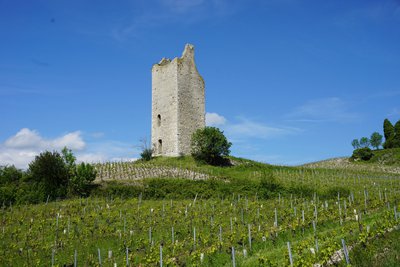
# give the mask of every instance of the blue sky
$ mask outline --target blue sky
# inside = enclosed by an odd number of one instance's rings
[[[206,84],[206,101],[207,123],[221,128],[233,144],[231,154],[269,163],[292,165],[352,154],[351,141],[376,131],[382,132],[383,119],[388,118],[394,123],[400,118],[400,0],[369,1],[265,0],[176,0],[66,1],[42,0],[34,1],[0,0],[0,112],[1,116],[0,139],[0,164],[14,164],[22,168],[41,151],[59,149],[66,145],[72,149],[80,160],[93,161],[126,160],[138,157],[140,140],[144,138],[151,139],[151,67],[163,57],[173,58],[181,54],[186,43],[194,43],[196,65]]]

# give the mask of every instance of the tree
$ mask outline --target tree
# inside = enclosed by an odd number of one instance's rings
[[[391,122],[387,119],[385,119],[383,125],[383,129],[384,133],[385,141],[383,145],[384,149],[393,148],[394,136],[395,134],[394,127]]]
[[[45,194],[53,198],[57,197],[61,197],[66,196],[69,179],[69,170],[62,156],[57,152],[53,152],[45,151],[38,155],[29,165],[28,172],[31,179],[35,182],[41,184],[41,188],[43,188]]]
[[[400,146],[400,120],[398,121],[397,121],[394,127],[394,132],[393,143],[393,147],[399,148]]]
[[[372,133],[370,140],[371,146],[375,148],[376,149],[378,149],[380,145],[381,147],[383,136],[377,132],[373,132],[375,133]]]
[[[351,158],[353,160],[361,160],[366,161],[370,160],[373,156],[374,155],[371,149],[367,147],[362,147],[364,148],[361,148],[354,150]]]
[[[73,155],[72,150],[71,150],[66,147],[65,146],[62,150],[62,155],[64,160],[66,164],[66,165],[72,174],[73,174],[75,167],[76,157]]]
[[[199,161],[214,165],[222,164],[223,160],[223,156],[229,156],[231,144],[224,135],[222,131],[217,128],[213,127],[206,127],[197,130],[193,133],[191,141],[191,153],[194,158]]]
[[[76,158],[70,149],[64,147],[62,151],[63,158],[68,169],[69,173],[69,193],[76,194],[81,196],[85,196],[89,193],[90,185],[95,179],[97,173],[95,169],[91,164],[83,163],[83,162],[76,166]]]
[[[370,140],[366,137],[362,137],[360,140],[360,146],[364,148],[368,148],[370,145]]]
[[[88,195],[90,188],[91,183],[95,180],[97,172],[96,171],[94,167],[90,164],[88,164],[83,162],[76,166],[75,167],[75,172],[73,176],[71,177],[70,182],[70,188],[72,192],[79,195],[84,196]]]
[[[351,144],[352,144],[353,148],[356,149],[360,148],[360,144],[358,139],[354,139]]]

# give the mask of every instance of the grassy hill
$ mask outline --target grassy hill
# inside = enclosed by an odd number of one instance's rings
[[[220,167],[198,164],[191,157],[171,158],[158,157],[148,162],[131,162],[107,163],[95,165],[98,171],[97,184],[90,197],[85,199],[78,198],[36,205],[4,206],[0,211],[0,239],[0,266],[72,266],[76,260],[79,266],[160,266],[161,252],[164,266],[232,266],[233,254],[237,266],[288,266],[290,261],[288,246],[289,241],[294,266],[311,266],[315,264],[346,266],[341,252],[343,238],[349,249],[350,262],[355,266],[367,266],[373,259],[362,256],[368,251],[367,255],[379,255],[379,264],[390,263],[400,255],[396,246],[392,246],[386,240],[396,241],[398,237],[400,189],[400,175],[376,166],[396,167],[381,162],[353,163],[344,158],[296,167],[273,166],[249,160],[231,157],[232,166]]]
[[[395,148],[391,149],[377,150],[373,151],[373,156],[369,161],[365,162],[371,164],[375,163],[377,164],[391,166],[395,166],[400,167],[400,148]]]
[[[379,172],[389,173],[396,174],[400,174],[400,148],[394,148],[396,149],[374,150],[373,153],[373,157],[368,161],[353,161],[349,158],[345,157],[335,158],[307,164],[303,165],[303,167],[310,168],[318,168],[354,170],[362,171]]]

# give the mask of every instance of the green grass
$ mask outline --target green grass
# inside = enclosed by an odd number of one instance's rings
[[[36,205],[22,205],[2,208],[0,212],[0,266],[50,266],[53,250],[55,266],[72,265],[75,249],[78,254],[78,266],[94,266],[98,264],[98,249],[100,249],[103,266],[126,266],[126,248],[131,266],[159,266],[159,247],[163,245],[164,266],[231,266],[231,248],[235,247],[237,266],[284,266],[288,264],[287,242],[291,243],[293,257],[296,266],[309,266],[315,263],[326,263],[337,249],[341,249],[341,238],[345,239],[347,244],[355,247],[350,253],[353,261],[364,256],[356,249],[365,245],[371,255],[377,255],[391,266],[390,261],[397,256],[379,248],[387,247],[394,253],[397,247],[389,245],[372,245],[379,239],[372,238],[399,224],[394,218],[394,207],[400,200],[400,176],[380,170],[373,171],[362,169],[337,169],[273,166],[243,159],[231,158],[233,165],[229,167],[218,167],[198,164],[189,157],[175,158],[160,157],[147,162],[105,164],[97,167],[113,173],[114,177],[125,177],[121,180],[112,179],[98,183],[89,199],[73,199]],[[168,178],[164,177],[174,169],[182,170],[177,174],[200,173],[208,175],[209,179]],[[129,179],[129,175],[138,171],[161,176],[141,180]],[[319,253],[311,254],[311,248],[315,249],[316,237],[319,243]],[[172,245],[172,226],[175,232],[175,243]],[[277,225],[274,225],[275,209],[277,210]],[[108,260],[108,251],[112,251],[113,256]],[[252,245],[250,249],[249,234],[249,224]],[[196,230],[196,246],[193,238]],[[316,221],[316,232],[312,222]],[[219,236],[221,226],[222,243]],[[356,222],[356,215],[362,218]],[[304,210],[304,223],[301,217]],[[151,228],[151,241],[148,235]]]
[[[392,148],[394,149],[375,150],[373,151],[374,155],[367,163],[375,163],[379,164],[396,166],[400,166],[400,148]]]
[[[380,235],[375,236],[369,240],[367,244],[357,246],[351,251],[350,256],[350,261],[353,266],[378,267],[392,267],[399,266],[400,258],[400,230],[397,229],[390,232]]]

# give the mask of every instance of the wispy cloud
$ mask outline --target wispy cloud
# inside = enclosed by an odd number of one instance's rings
[[[241,5],[242,0],[160,0],[146,7],[140,15],[136,15],[132,14],[131,18],[126,19],[113,27],[111,31],[111,36],[118,41],[124,41],[132,37],[138,38],[142,33],[151,29],[161,27],[169,27],[175,24],[184,25],[188,25],[214,17],[228,16],[233,14],[238,10]]]
[[[225,128],[228,134],[236,138],[248,138],[265,139],[269,139],[294,134],[301,132],[301,129],[291,127],[273,126],[266,124],[262,122],[258,122],[242,117],[240,117],[236,123],[229,123]]]
[[[306,122],[351,122],[356,120],[359,118],[359,114],[356,113],[349,110],[349,108],[346,102],[337,97],[332,97],[328,98],[324,98],[311,100],[300,106],[295,108],[292,112],[286,115],[287,121]]]
[[[365,1],[365,4],[353,9],[348,10],[346,13],[342,14],[336,18],[335,23],[340,26],[344,27],[348,27],[353,26],[360,24],[365,21],[378,22],[385,20],[400,19],[400,2],[397,0],[388,0],[384,1]]]
[[[240,142],[245,139],[268,139],[275,138],[288,135],[296,134],[302,132],[302,130],[298,128],[289,127],[283,126],[276,126],[270,125],[265,123],[252,120],[242,116],[237,118],[236,121],[229,121],[223,116],[217,113],[206,113],[206,124],[209,126],[217,126],[224,130],[227,135],[231,138]]]
[[[400,108],[394,107],[396,108],[394,108],[389,112],[388,117],[393,117],[397,118],[400,117]]]
[[[64,147],[72,149],[77,158],[78,162],[84,161],[87,162],[98,162],[118,160],[131,160],[136,159],[139,152],[133,145],[121,142],[106,140],[101,142],[91,143],[84,140],[81,131],[72,132],[53,138],[44,138],[38,131],[25,128],[23,128],[14,135],[10,137],[2,143],[0,143],[0,165],[14,165],[19,168],[27,168],[28,164],[38,155],[45,150],[51,151],[55,150],[59,151]]]
[[[173,11],[173,12],[184,13],[189,11],[194,8],[197,8],[204,4],[207,1],[203,0],[161,0],[161,3],[169,9]]]

